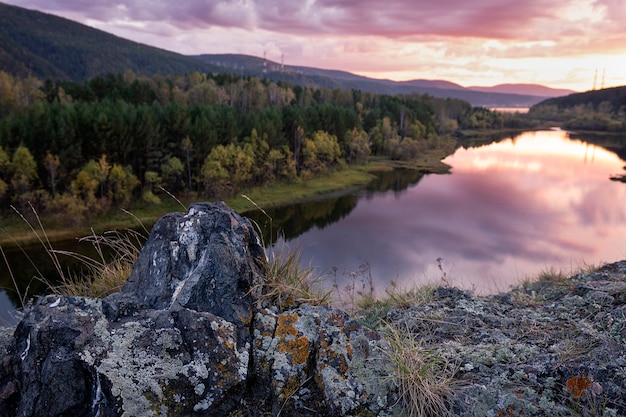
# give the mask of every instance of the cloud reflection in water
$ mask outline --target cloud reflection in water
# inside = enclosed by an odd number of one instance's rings
[[[626,246],[623,242],[626,230],[626,185],[609,181],[610,174],[620,170],[625,163],[612,153],[568,138],[564,131],[528,133],[493,145],[466,150],[460,149],[446,161],[453,167],[453,175],[429,175],[403,193],[386,192],[362,198],[348,216],[322,230],[314,228],[297,238],[304,249],[304,257],[324,273],[338,267],[337,275],[344,285],[349,272],[356,271],[361,264],[369,263],[377,288],[385,288],[392,279],[402,283],[436,281],[443,275],[437,266],[437,259],[442,257],[444,269],[451,283],[485,293],[505,290],[519,280],[548,267],[571,269],[583,264],[615,261],[626,257]]]

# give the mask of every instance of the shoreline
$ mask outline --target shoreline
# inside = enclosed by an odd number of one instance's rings
[[[367,164],[351,166],[344,169],[296,183],[287,184],[279,183],[239,191],[237,195],[222,199],[227,205],[241,214],[260,208],[264,209],[305,202],[321,200],[352,193],[366,186],[375,178],[376,173],[401,169],[415,170],[427,174],[444,174],[450,172],[450,166],[441,161],[449,155],[436,155],[428,154],[419,160],[413,161],[397,161],[381,158],[371,158]],[[45,218],[35,220],[31,225],[38,233],[34,233],[25,220],[15,213],[9,213],[0,221],[0,248],[9,249],[71,240],[94,234],[101,234],[107,231],[141,227],[154,224],[159,218],[168,213],[184,210],[186,205],[207,199],[196,196],[181,197],[179,201],[165,195],[161,204],[151,207],[132,207],[128,209],[113,209],[103,218],[89,226],[69,229],[60,227],[47,227]]]

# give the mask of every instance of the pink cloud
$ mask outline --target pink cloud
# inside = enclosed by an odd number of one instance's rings
[[[578,88],[564,79],[572,65],[554,66],[551,73],[542,65],[541,75],[533,76],[527,58],[550,60],[562,57],[576,58],[589,54],[583,71],[592,72],[597,65],[623,67],[622,63],[609,64],[596,59],[599,53],[626,54],[626,3],[622,0],[469,0],[462,2],[455,0],[207,0],[113,0],[3,0],[17,5],[62,16],[132,40],[187,54],[214,53],[242,53],[262,56],[264,51],[275,54],[269,59],[278,60],[284,53],[289,64],[346,70],[378,78],[446,78],[464,85],[512,82],[555,82],[563,87]],[[623,76],[611,82],[621,82]]]
[[[532,0],[521,2],[514,0],[477,0],[460,3],[452,0],[443,0],[435,2],[400,0],[382,2],[370,0],[361,1],[349,0],[320,0],[307,10],[307,15],[292,7],[285,12],[278,5],[283,2],[275,0],[269,8],[258,8],[260,26],[272,31],[295,30],[301,34],[330,33],[334,34],[355,35],[369,34],[395,38],[423,34],[434,34],[450,36],[510,37],[518,27],[525,26],[539,18],[550,18],[555,16],[555,3],[544,0]]]
[[[257,28],[282,33],[305,35],[327,34],[340,35],[376,35],[394,38],[422,34],[436,34],[450,36],[508,37],[538,19],[556,17],[559,3],[548,0],[477,0],[461,2],[454,0],[425,1],[403,0],[386,1],[372,0],[320,0],[311,2],[304,0],[238,0],[234,1],[218,0],[196,0],[183,2],[168,0],[146,2],[135,0],[112,2],[97,0],[88,2],[76,0],[15,0],[14,4],[67,15],[81,15],[85,18],[104,22],[121,18],[146,22],[166,21],[184,30],[217,26],[250,29]],[[619,1],[602,7],[620,8]]]

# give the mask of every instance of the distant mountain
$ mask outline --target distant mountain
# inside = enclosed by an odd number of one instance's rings
[[[0,3],[0,70],[19,76],[34,76],[39,78],[64,79],[82,81],[106,73],[122,73],[129,69],[139,74],[154,75],[182,74],[195,71],[211,72],[217,70],[214,66],[190,57],[126,40],[96,29],[59,17],[6,4]]]
[[[541,101],[548,95],[557,95],[560,91],[534,85],[502,87],[487,87],[485,91],[466,88],[446,80],[413,80],[400,82],[368,78],[343,71],[284,65],[251,56],[230,54],[187,56],[129,41],[90,27],[56,16],[0,3],[0,69],[16,76],[34,76],[41,79],[61,79],[81,81],[108,73],[120,73],[131,70],[137,74],[151,76],[157,74],[166,75],[183,74],[196,71],[233,73],[243,76],[255,76],[316,88],[354,89],[385,94],[426,94],[441,98],[453,98],[465,100],[475,106],[492,107],[529,107]]]
[[[196,56],[201,60],[221,67],[223,71],[232,71],[241,75],[249,75],[268,78],[276,81],[280,80],[307,86],[314,87],[357,89],[385,94],[409,94],[414,93],[427,94],[441,98],[456,98],[468,101],[474,106],[495,107],[529,107],[545,99],[545,95],[524,94],[520,92],[512,93],[503,93],[495,91],[476,91],[448,81],[440,80],[426,80],[394,81],[368,78],[343,71],[318,69],[309,67],[284,65],[271,61],[245,55],[231,54],[207,54]],[[540,91],[551,90],[546,87],[536,85]]]
[[[418,79],[416,80],[404,81],[403,84],[419,88],[435,88],[449,90],[464,90],[465,87],[455,83],[443,80],[434,80]],[[517,92],[516,94],[525,94],[523,93]]]
[[[481,86],[472,86],[467,88],[474,91],[491,92],[509,94],[528,94],[543,97],[553,97],[569,95],[577,91],[566,89],[557,89],[535,84],[521,84],[501,84],[489,87]]]

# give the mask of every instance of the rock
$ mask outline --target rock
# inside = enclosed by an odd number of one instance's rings
[[[398,388],[394,379],[388,377],[392,366],[387,353],[389,347],[378,333],[364,327],[341,311],[304,305],[297,309],[276,314],[268,310],[259,311],[255,320],[254,339],[254,353],[255,373],[271,391],[284,415],[293,415],[301,410],[311,410],[316,415],[332,415],[341,416],[366,414],[384,416],[391,416],[398,401]]]
[[[165,216],[155,225],[122,291],[103,299],[51,296],[43,297],[27,311],[12,335],[8,330],[0,331],[0,346],[6,353],[0,365],[0,414],[29,417],[92,416],[215,416],[312,415],[389,415],[397,398],[397,389],[389,378],[379,382],[388,372],[389,359],[381,352],[384,343],[376,333],[361,326],[339,311],[307,306],[279,314],[270,309],[259,310],[266,268],[265,253],[251,224],[223,204],[193,204],[186,213],[176,213]]]
[[[198,311],[209,312],[237,325],[238,329],[249,328],[252,318],[253,304],[261,286],[266,264],[264,250],[250,221],[241,217],[222,203],[198,203],[191,206],[186,214],[175,213],[164,216],[152,229],[149,239],[144,247],[122,292],[122,297],[139,303],[133,308],[144,309],[171,309],[179,306]]]
[[[16,329],[10,352],[5,359],[0,385],[0,410],[13,409],[18,416],[59,416],[72,415],[133,416],[218,414],[232,409],[245,392],[251,349],[250,329],[255,310],[255,295],[259,290],[265,267],[264,251],[249,221],[241,217],[221,203],[214,204],[202,203],[191,206],[186,214],[178,213],[167,215],[156,224],[122,292],[101,300],[73,297],[44,297],[27,313]]]
[[[433,349],[441,357],[459,366],[455,377],[458,387],[450,398],[455,416],[557,416],[584,415],[625,416],[626,368],[626,308],[625,301],[626,265],[626,261],[607,265],[594,273],[580,274],[562,282],[540,283],[515,289],[509,293],[479,298],[455,289],[435,290],[432,301],[404,309],[393,309],[386,319],[409,331],[407,336],[424,341],[424,349]]]
[[[17,376],[20,397],[17,401],[17,415],[31,416],[92,415],[119,416],[152,416],[162,411],[182,416],[208,410],[216,411],[237,398],[233,393],[243,391],[249,364],[249,345],[238,345],[236,326],[210,313],[181,308],[177,310],[148,310],[143,314],[110,322],[104,313],[106,301],[73,297],[58,297],[48,296],[20,322],[16,332]]]

